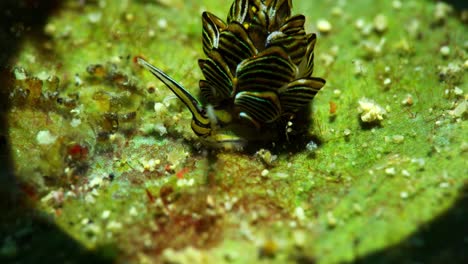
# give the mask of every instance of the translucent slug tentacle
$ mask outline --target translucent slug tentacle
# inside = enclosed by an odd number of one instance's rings
[[[198,136],[206,136],[210,135],[211,131],[211,124],[209,119],[205,115],[203,107],[200,104],[189,92],[178,83],[162,71],[146,61],[142,58],[138,58],[138,63],[146,68],[156,77],[166,85],[187,107],[193,115],[192,128]]]

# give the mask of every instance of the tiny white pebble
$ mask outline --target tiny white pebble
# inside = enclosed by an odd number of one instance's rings
[[[49,130],[42,130],[44,131],[39,131],[36,137],[38,144],[43,145],[48,145],[52,144],[56,141],[58,137],[51,134]]]
[[[388,175],[395,175],[396,173],[396,169],[394,167],[390,167],[385,169],[385,173]]]
[[[168,25],[167,20],[162,18],[163,19],[159,19],[157,23],[159,28],[163,29],[167,28]]]
[[[106,219],[109,218],[111,212],[109,210],[105,210],[104,212],[103,210],[101,217],[102,219]]]
[[[360,18],[356,20],[355,23],[355,27],[360,30],[365,26],[365,22],[364,19]]]
[[[383,83],[386,87],[387,86],[391,84],[392,80],[390,78],[386,78]]]
[[[447,182],[443,182],[439,184],[439,187],[442,188],[448,188],[449,187],[449,183]]]
[[[411,162],[416,164],[420,166],[418,167],[422,167],[421,168],[425,166],[425,160],[422,158],[415,158],[411,160]]]
[[[400,193],[400,197],[403,199],[409,198],[408,197],[408,193],[404,191]]]
[[[90,23],[94,24],[98,23],[101,19],[102,17],[102,13],[100,12],[94,12],[96,13],[91,13],[88,15],[88,19]]]
[[[398,144],[403,142],[405,138],[403,135],[394,135],[392,139],[393,139],[393,142]]]
[[[450,111],[449,110],[449,114],[455,117],[462,117],[468,110],[468,102],[466,101],[464,101],[459,104],[458,105],[454,110]]]
[[[72,127],[76,127],[80,125],[82,123],[81,120],[81,119],[74,118],[70,123],[70,124]]]
[[[158,102],[154,104],[154,109],[156,113],[162,113],[166,111],[166,108],[164,104],[159,102]]]
[[[407,94],[405,98],[401,101],[401,104],[405,105],[410,106],[413,104],[413,98],[411,94]]]
[[[330,227],[335,227],[337,224],[337,219],[334,217],[333,212],[329,212],[331,211],[327,212],[327,222]]]
[[[457,86],[455,87],[454,88],[454,94],[458,96],[464,95],[463,94],[463,90],[461,89]]]
[[[339,97],[341,95],[342,91],[338,89],[334,89],[336,90],[333,90],[333,94],[337,97]]]
[[[361,120],[364,122],[369,122],[367,123],[378,121],[380,121],[384,119],[384,115],[386,115],[387,111],[373,101],[369,99],[365,98],[361,98],[359,101],[358,111],[361,115]]]
[[[392,7],[397,10],[401,9],[402,5],[402,2],[397,0],[396,0],[392,2]]]
[[[129,211],[129,214],[132,216],[137,216],[138,214],[138,213],[135,207],[132,206]]]
[[[406,177],[409,177],[410,175],[409,171],[408,171],[405,169],[402,170],[402,175]]]
[[[107,229],[111,230],[115,230],[120,229],[122,228],[122,224],[119,222],[114,221],[110,221],[108,225],[107,224]]]
[[[446,46],[442,46],[440,49],[440,53],[445,57],[449,55],[450,53],[450,47]]]
[[[302,207],[296,207],[294,213],[298,220],[303,221],[305,219],[305,215],[304,211]]]
[[[311,152],[313,152],[317,150],[318,149],[318,145],[313,141],[311,141],[306,145],[306,149]]]
[[[324,19],[321,19],[317,21],[317,28],[320,32],[325,33],[327,33],[331,31],[332,30],[332,26],[330,22],[328,20]]]
[[[354,211],[358,213],[361,213],[362,211],[362,207],[359,205],[361,204],[355,203],[354,202],[353,207]]]
[[[349,129],[345,129],[343,133],[345,135],[343,136],[347,136],[351,135],[351,130]]]
[[[374,27],[377,32],[382,33],[387,30],[388,24],[387,17],[381,13],[374,18]]]
[[[269,170],[268,169],[264,169],[263,171],[262,169],[261,176],[265,177],[269,174]]]
[[[81,222],[82,225],[85,225],[89,223],[89,219],[87,218],[83,218]]]

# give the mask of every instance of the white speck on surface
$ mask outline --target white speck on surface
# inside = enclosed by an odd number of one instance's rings
[[[403,142],[405,138],[403,135],[394,135],[392,138],[393,142],[399,144]]]
[[[350,136],[351,134],[351,130],[349,129],[345,129],[343,133],[345,137],[346,136]]]
[[[204,251],[198,249],[191,246],[189,246],[182,249],[177,250],[170,248],[165,249],[162,253],[163,263],[178,263],[182,264],[191,263],[197,264],[206,263],[217,263],[212,260],[210,255]]]
[[[385,173],[388,175],[391,175],[392,176],[396,174],[396,169],[394,167],[390,167],[385,169]]]
[[[132,216],[137,216],[138,214],[138,213],[137,209],[133,206],[129,209],[129,215]]]
[[[450,56],[450,47],[446,46],[442,46],[440,49],[440,52],[442,56],[447,57],[449,54]]]
[[[467,101],[464,101],[459,104],[458,105],[454,110],[450,111],[449,110],[449,114],[453,116],[454,117],[462,117],[467,111],[468,105]]]
[[[79,75],[77,74],[75,74],[74,78],[75,84],[76,86],[80,86],[84,83],[83,82]]]
[[[318,145],[313,141],[311,141],[307,143],[306,148],[307,150],[311,152],[315,152],[318,148]]]
[[[82,123],[81,120],[82,119],[74,118],[70,123],[71,126],[73,127],[77,127]]]
[[[17,68],[14,69],[14,73],[16,81],[17,80],[25,80],[27,77],[25,70],[22,68],[17,67]]]
[[[264,169],[263,171],[262,169],[261,175],[262,177],[266,177],[269,173],[269,170],[268,169]]]
[[[400,197],[403,199],[407,199],[409,195],[408,194],[408,193],[404,191],[400,193]]]
[[[117,230],[122,228],[122,224],[120,222],[114,221],[110,221],[107,226],[107,229],[110,230]]]
[[[304,211],[305,210],[301,207],[296,207],[294,213],[294,214],[298,220],[303,221],[304,221],[306,217]]]
[[[440,22],[446,19],[448,15],[452,12],[452,7],[449,5],[443,2],[437,2],[436,6],[434,10],[434,18],[438,21]]]
[[[278,172],[273,175],[276,177],[282,179],[288,178],[289,176],[289,174],[285,172]]]
[[[363,210],[361,205],[357,203],[354,203],[353,206],[353,208],[355,212],[360,214],[360,212],[361,214]]]
[[[102,220],[103,218],[104,220],[109,218],[111,212],[108,210],[106,210],[102,212],[101,216]]]
[[[295,245],[299,247],[303,247],[305,244],[307,240],[307,236],[305,232],[301,230],[295,230],[293,233],[293,240]]]
[[[415,164],[416,164],[421,168],[423,168],[425,165],[425,160],[422,158],[414,158],[410,161]]]
[[[354,71],[355,75],[365,75],[363,74],[367,73],[367,68],[365,66],[363,61],[359,60],[355,60],[354,63]]]
[[[377,121],[380,121],[384,119],[384,115],[386,115],[386,110],[372,100],[365,98],[363,98],[359,100],[358,112],[361,114],[361,120],[364,122],[369,123]]]
[[[397,10],[401,9],[402,5],[402,2],[397,0],[396,0],[392,2],[392,7]]]
[[[317,22],[317,28],[320,32],[325,33],[329,33],[332,29],[332,25],[328,20],[324,19],[319,19]]]
[[[339,89],[334,89],[333,92],[334,96],[338,98],[342,93],[343,92]]]
[[[392,82],[393,81],[389,78],[385,78],[387,79],[384,79],[383,83],[385,86],[389,86]]]
[[[455,76],[461,72],[462,71],[462,67],[456,63],[451,62],[446,66],[438,66],[439,74],[439,75],[444,76]]]
[[[93,188],[102,184],[103,180],[103,178],[99,176],[95,176],[89,181],[88,186],[91,188]]]
[[[47,23],[44,28],[44,32],[49,35],[53,35],[57,32],[57,28],[55,24],[51,23]]]
[[[51,134],[49,130],[41,130],[43,131],[39,131],[36,137],[38,144],[43,145],[49,145],[55,143],[58,137]]]
[[[165,135],[166,133],[167,135],[167,129],[163,123],[157,123],[155,124],[154,125],[154,130],[161,136]]]
[[[167,112],[166,106],[163,103],[157,102],[154,105],[154,109],[157,114],[165,114],[163,113]]]
[[[337,220],[333,214],[334,213],[330,211],[328,212],[327,213],[327,223],[329,227],[335,227],[337,224]]]
[[[382,33],[386,31],[388,27],[388,21],[386,16],[382,14],[378,14],[374,19],[374,27],[377,32]]]
[[[453,90],[455,95],[460,96],[462,96],[464,92],[463,91],[462,89],[457,86],[453,88],[455,89]]]
[[[365,20],[361,18],[360,18],[356,20],[354,25],[355,25],[356,28],[360,30],[365,26]]]
[[[409,106],[413,105],[414,101],[412,96],[411,94],[407,94],[405,98],[401,101],[401,104],[408,106]]]
[[[162,18],[158,20],[157,23],[158,27],[162,29],[166,29],[168,25],[167,20],[163,18]]]
[[[102,17],[102,13],[100,12],[93,12],[95,13],[91,13],[88,15],[88,19],[90,23],[94,24],[98,23],[101,19]]]
[[[90,223],[90,220],[87,218],[83,218],[81,222],[82,225],[86,225]]]
[[[405,169],[402,170],[402,175],[406,177],[410,177],[411,175],[409,171]]]
[[[441,182],[439,185],[440,188],[448,188],[449,187],[449,183],[447,182]]]
[[[43,81],[45,81],[50,78],[52,78],[48,72],[44,71],[43,71],[39,73],[38,73],[36,77]]]
[[[178,179],[177,182],[177,186],[180,187],[184,187],[184,186],[188,187],[193,186],[195,182],[193,178],[189,179],[184,178],[182,179]]]

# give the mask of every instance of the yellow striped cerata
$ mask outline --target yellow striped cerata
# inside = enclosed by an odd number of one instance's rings
[[[301,109],[307,108],[316,94],[325,85],[325,80],[312,76],[314,65],[314,48],[316,41],[316,34],[306,34],[304,27],[305,19],[303,15],[291,15],[292,0],[235,0],[231,7],[226,22],[207,11],[202,14],[203,32],[203,51],[207,58],[198,60],[205,79],[199,81],[201,100],[199,101],[178,83],[163,72],[140,57],[137,61],[166,85],[187,107],[193,115],[191,126],[194,132],[206,141],[226,145],[236,142],[242,144],[248,141],[270,141],[284,135],[287,122],[301,113]]]

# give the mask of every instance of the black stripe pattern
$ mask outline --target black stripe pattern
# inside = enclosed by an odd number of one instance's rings
[[[245,129],[244,122],[253,125],[259,132],[262,128],[269,129],[281,126],[284,120],[289,120],[293,115],[300,114],[299,110],[308,105],[325,84],[325,80],[312,76],[314,68],[314,49],[317,38],[315,34],[307,34],[304,29],[305,19],[303,15],[291,16],[292,0],[235,0],[230,9],[226,22],[207,11],[202,14],[203,29],[202,34],[203,50],[207,58],[198,60],[205,79],[199,81],[200,92],[203,99],[201,103],[182,86],[159,69],[142,59],[138,58],[138,63],[148,69],[153,75],[164,83],[187,107],[193,115],[191,126],[195,134],[201,137],[213,139],[218,142],[230,142],[236,139],[228,134],[219,133],[219,129],[238,127]],[[231,123],[232,127],[222,127]]]

